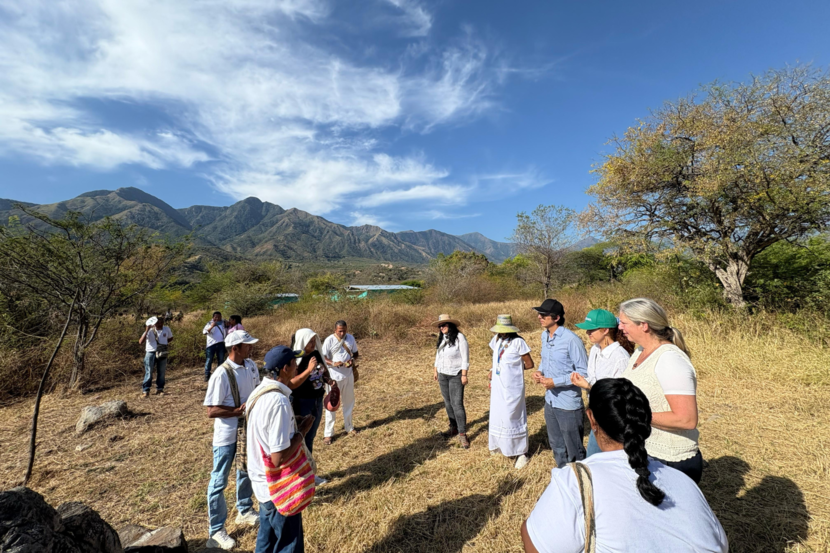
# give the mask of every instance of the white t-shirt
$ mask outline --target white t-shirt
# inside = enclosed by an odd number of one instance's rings
[[[154,327],[147,332],[145,342],[145,352],[155,352],[157,349],[157,343],[164,345],[168,344],[171,337],[172,339],[172,332],[168,326],[164,326],[160,332]],[[156,336],[154,331],[158,332],[158,343],[156,340]]]
[[[337,347],[340,341],[336,335],[332,334],[325,339],[322,348],[323,356],[328,359],[334,362],[347,362],[353,357],[347,352],[345,347]],[[352,372],[352,367],[335,367],[329,366],[329,373],[332,379],[336,381],[344,381]],[[344,343],[354,354],[358,353],[358,347],[355,339],[352,335],[347,333],[344,338]]]
[[[206,336],[206,347],[210,347],[218,343],[223,343],[227,333],[222,320],[212,328],[213,321],[212,320],[207,323],[203,329],[203,332]]]
[[[255,496],[259,502],[266,503],[271,500],[268,488],[265,472],[265,466],[262,456],[263,451],[268,455],[286,450],[290,445],[291,439],[297,431],[292,408],[287,396],[291,394],[291,390],[282,383],[266,377],[260,386],[278,386],[287,395],[277,392],[266,392],[257,400],[253,410],[249,413],[247,432],[248,439],[247,450],[247,463],[248,473]]]
[[[458,333],[456,341],[454,345],[450,345],[447,341],[447,335],[444,333],[442,344],[436,352],[435,365],[438,372],[449,376],[457,375],[462,371],[467,371],[469,368],[469,348],[468,343],[465,337],[462,333]]]
[[[590,469],[593,481],[597,553],[635,552],[640,553],[670,553],[728,552],[727,536],[699,488],[683,473],[652,459],[649,465],[654,483],[667,495],[662,504],[655,507],[642,498],[636,487],[637,475],[629,465],[626,453],[622,450],[595,454],[583,461]],[[527,521],[528,534],[539,553],[583,553],[585,532],[583,507],[576,477],[570,467],[553,468],[551,481],[534,508]]]
[[[655,368],[655,374],[662,388],[665,395],[696,395],[696,372],[688,357],[677,351],[668,351],[660,356]]]
[[[203,406],[223,406],[234,407],[234,402],[226,370],[220,366],[213,373],[208,383],[208,386]],[[227,361],[233,370],[236,377],[241,402],[245,403],[248,397],[260,382],[259,372],[254,361],[250,359],[246,359],[243,366],[234,363],[228,359]],[[217,416],[214,421],[213,447],[220,447],[234,444],[236,440],[238,417],[221,418]]]
[[[618,342],[614,341],[603,349],[596,345],[592,346],[589,355],[587,370],[587,380],[592,386],[598,380],[605,378],[619,378],[626,368],[630,357],[628,353]]]

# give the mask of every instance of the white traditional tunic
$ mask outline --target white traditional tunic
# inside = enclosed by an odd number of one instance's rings
[[[522,356],[532,350],[521,337],[509,340],[499,339],[497,335],[490,341],[490,346],[493,351],[493,365],[491,383],[489,431],[489,450],[498,450],[504,455],[510,457],[526,454],[528,450],[528,441],[527,418],[525,398],[524,371]]]

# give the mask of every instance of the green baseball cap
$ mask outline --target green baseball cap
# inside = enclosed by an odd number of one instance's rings
[[[604,328],[614,328],[618,326],[618,321],[615,315],[609,311],[602,309],[595,309],[588,313],[584,322],[582,323],[578,323],[574,326],[586,330],[592,330]]]

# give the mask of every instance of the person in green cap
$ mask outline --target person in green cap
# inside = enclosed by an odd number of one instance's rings
[[[592,345],[589,355],[586,378],[576,372],[571,373],[571,382],[582,389],[589,390],[598,380],[606,378],[619,378],[628,365],[630,356],[634,349],[634,345],[617,329],[618,321],[615,315],[609,311],[602,309],[595,309],[588,313],[584,322],[575,324],[577,327],[586,331],[588,339]],[[590,456],[601,451],[593,431],[589,435],[586,456]]]

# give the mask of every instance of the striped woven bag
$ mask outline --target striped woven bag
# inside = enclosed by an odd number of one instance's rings
[[[270,456],[260,447],[260,451],[264,463],[267,482],[271,499],[278,512],[284,516],[291,516],[302,512],[311,502],[315,493],[315,477],[316,467],[314,461],[303,440],[293,455],[278,467],[273,464]],[[274,391],[286,395],[279,389],[275,387],[266,390],[266,392]],[[293,408],[290,415],[294,417]]]

